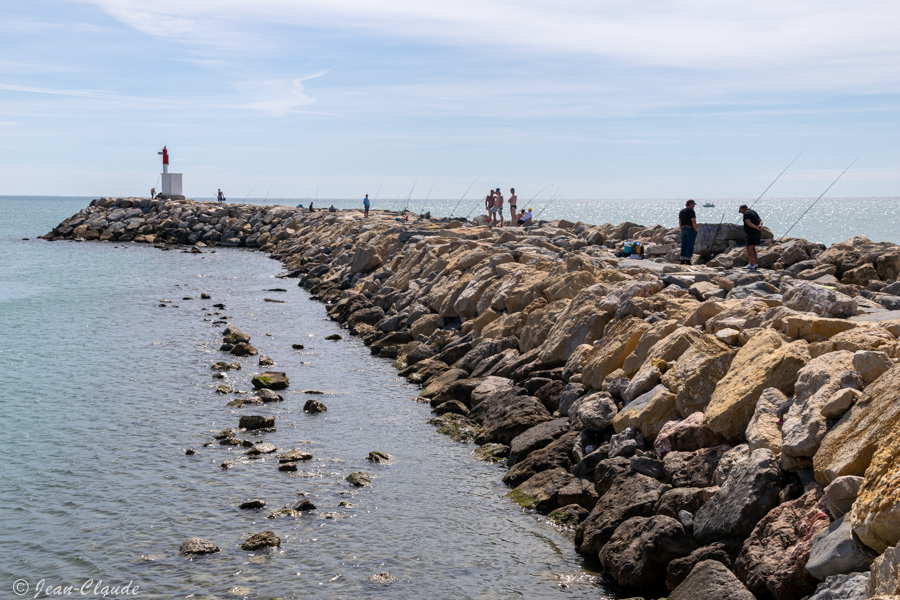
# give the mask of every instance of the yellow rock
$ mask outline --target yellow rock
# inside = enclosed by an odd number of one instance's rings
[[[754,413],[757,401],[764,389],[774,387],[787,395],[792,394],[798,371],[811,359],[807,342],[801,340],[789,343],[775,330],[759,330],[736,354],[727,373],[717,384],[705,413],[705,419],[710,428],[729,439],[735,440],[742,437]]]
[[[637,398],[623,408],[613,419],[612,424],[616,432],[620,432],[629,427],[635,427],[639,429],[644,437],[651,440],[657,436],[662,428],[668,421],[678,418],[678,414],[675,403],[675,395],[670,392],[663,385],[659,385],[648,392]]]
[[[607,294],[607,288],[602,284],[596,284],[582,290],[568,305],[548,334],[539,356],[540,360],[547,365],[565,363],[577,347],[584,343],[591,343],[601,338],[605,327],[614,314],[610,311],[598,310],[597,306],[603,301]]]
[[[786,317],[782,322],[782,330],[789,339],[803,339],[809,342],[818,342],[827,340],[840,333],[857,327],[858,323],[852,322],[845,319],[826,318],[810,314],[799,314]]]
[[[816,480],[824,486],[842,475],[864,476],[874,454],[883,440],[892,440],[896,444],[896,438],[889,438],[900,424],[900,402],[897,395],[900,384],[900,365],[895,365],[872,384],[866,387],[862,395],[837,425],[826,434],[813,460]]]
[[[854,503],[851,512],[851,525],[855,534],[867,545],[880,553],[900,542],[900,444],[896,443],[900,434],[900,428],[895,428],[888,437],[884,438],[867,469],[857,499]]]
[[[582,372],[582,383],[586,386],[595,389],[601,389],[602,382],[607,375],[622,366],[626,357],[633,351],[644,332],[648,330],[650,326],[642,320],[633,317],[614,322],[610,327],[610,330],[586,355]]]
[[[519,347],[522,352],[526,352],[540,346],[547,337],[550,331],[568,305],[570,300],[564,299],[552,302],[529,313],[519,338]]]

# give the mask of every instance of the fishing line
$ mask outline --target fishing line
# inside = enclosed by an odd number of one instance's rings
[[[785,237],[813,207],[837,182],[859,159],[858,156],[826,189],[804,212],[794,223],[779,239],[779,241],[783,240]]]
[[[254,183],[247,195],[244,199],[244,203],[246,203],[247,200],[254,189],[258,181]]]
[[[423,202],[420,214],[424,214],[427,201],[430,196],[431,193],[436,182],[436,178],[435,178]]]
[[[416,178],[412,187],[410,191],[407,196],[402,208],[402,212],[407,210],[410,199],[415,189],[417,184],[418,178]]]
[[[478,179],[473,179],[473,180],[452,210],[451,210],[450,214],[451,218],[453,214],[476,181]]]
[[[551,197],[547,204],[542,208],[540,212],[538,212],[536,216],[535,214],[534,220],[536,221],[537,219],[544,210],[551,205],[553,201],[557,198],[561,191],[561,187],[557,189],[556,193],[552,196]]]

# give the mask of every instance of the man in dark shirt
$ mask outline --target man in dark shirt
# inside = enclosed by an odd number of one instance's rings
[[[756,246],[760,244],[763,221],[756,212],[745,205],[740,205],[739,210],[742,216],[744,229],[747,237],[748,264],[746,268],[753,270],[758,270]]]
[[[679,223],[681,235],[680,265],[690,264],[694,250],[694,246],[698,231],[696,219],[696,214],[694,210],[695,201],[691,199],[686,202],[685,208],[680,211],[679,216]]]

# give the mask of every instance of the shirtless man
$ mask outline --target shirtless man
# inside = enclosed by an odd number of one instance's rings
[[[511,214],[510,221],[512,226],[516,226],[518,221],[517,216],[517,196],[514,188],[510,188],[510,193],[509,202]]]
[[[496,188],[494,195],[494,212],[491,214],[496,216],[499,222],[499,227],[503,227],[504,222],[503,211],[503,197],[500,188]]]
[[[494,190],[490,190],[488,194],[485,199],[486,219],[490,225],[488,226],[493,226],[494,219],[493,218],[494,194],[495,194]]]

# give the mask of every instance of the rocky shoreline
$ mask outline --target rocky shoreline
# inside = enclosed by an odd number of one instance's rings
[[[740,227],[704,225],[697,240],[701,266],[676,266],[678,230],[629,224],[595,226],[558,220],[524,228],[492,229],[448,219],[401,221],[393,213],[350,211],[312,213],[296,208],[123,198],[96,200],[43,238],[247,247],[270,253],[342,323],[369,345],[373,354],[393,359],[402,376],[423,386],[422,400],[431,403],[438,428],[462,440],[474,440],[481,458],[505,462],[510,495],[519,504],[574,527],[577,550],[598,560],[626,594],[675,598],[865,599],[900,595],[900,390],[900,247],[858,236],[829,248],[800,239],[769,240],[760,248],[758,272],[747,272]],[[623,240],[643,240],[646,260],[616,258]]]

